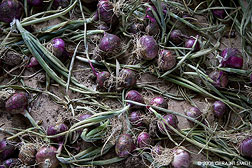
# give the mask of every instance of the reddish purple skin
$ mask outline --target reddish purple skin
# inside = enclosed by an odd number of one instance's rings
[[[118,139],[115,146],[115,151],[119,158],[120,157],[126,157],[130,155],[130,154],[136,147],[132,138],[131,135],[127,134],[122,134]]]
[[[66,8],[69,4],[69,0],[54,0],[53,2],[53,6],[52,4],[53,8],[58,8],[60,5],[62,8]]]
[[[143,126],[142,117],[142,115],[140,111],[135,111],[131,112],[131,113],[129,117],[129,120],[132,125],[136,127],[139,127]]]
[[[226,15],[224,9],[215,9],[211,11],[213,12],[213,15],[217,18],[224,19]]]
[[[40,148],[36,155],[36,161],[39,165],[37,166],[40,168],[45,168],[43,167],[50,168],[57,168],[59,164],[59,162],[57,158],[56,157],[56,153],[57,149],[55,147],[51,146],[47,147],[44,147]],[[49,160],[49,165],[51,166],[47,166],[47,162],[45,162],[45,160]]]
[[[32,57],[30,60],[29,64],[27,66],[28,68],[35,67],[39,65],[39,63],[35,57]]]
[[[104,72],[100,72],[97,74],[97,78],[96,82],[99,88],[104,88],[105,87],[105,83],[110,77],[110,73],[106,71],[102,71]]]
[[[173,151],[173,153],[174,157],[172,162],[172,166],[175,168],[189,168],[191,164],[191,158],[190,153],[189,153],[186,151],[182,149],[179,148]]]
[[[227,48],[223,50],[221,54],[222,58],[221,65],[222,67],[239,68],[239,69],[242,68],[243,64],[243,60],[241,52],[239,50],[235,48]]]
[[[121,39],[117,36],[113,34],[105,33],[103,38],[100,41],[99,45],[99,49],[105,52],[111,52],[119,48],[121,43]]]
[[[122,87],[127,88],[128,88],[132,87],[136,85],[136,74],[133,70],[127,69],[122,69],[119,74],[119,78],[122,78],[123,82],[122,80]]]
[[[130,90],[126,95],[126,100],[129,100],[144,104],[144,100],[142,96],[138,91],[134,90]],[[135,104],[127,103],[131,105],[131,108],[141,108],[141,106],[133,105]]]
[[[19,92],[21,93],[16,93],[13,95],[6,101],[5,106],[6,110],[13,114],[22,113],[24,112],[28,105],[28,94],[24,92]]]
[[[98,18],[102,21],[106,23],[113,24],[115,24],[116,23],[118,19],[114,13],[113,11],[113,7],[112,3],[108,0],[100,0],[97,5],[97,10]]]
[[[150,135],[146,132],[141,132],[138,136],[137,141],[138,147],[141,148],[147,147],[150,146],[151,142],[151,139]]]
[[[168,124],[173,127],[176,128],[178,127],[178,120],[176,116],[172,114],[167,114],[169,115],[165,115],[162,120],[158,122],[158,127],[161,133],[165,133],[166,135],[165,127],[166,129],[166,130],[171,132],[172,131],[167,124]],[[163,119],[166,121],[165,123],[163,120]],[[163,126],[164,123],[165,129]]]
[[[159,49],[156,41],[152,36],[144,35],[146,36],[142,36],[139,41],[140,41],[140,47],[141,57],[145,60],[151,60],[158,56],[158,49]]]
[[[3,0],[0,5],[0,21],[8,23],[10,23],[14,20],[12,19],[20,19],[20,18],[22,15],[24,8],[23,10],[23,6],[22,3],[16,0]]]
[[[186,111],[186,115],[199,121],[203,120],[202,119],[202,115],[203,113],[196,107],[191,107],[189,111]],[[194,123],[193,121],[189,120],[188,119],[189,122]]]
[[[150,103],[152,106],[155,106],[166,109],[168,108],[168,104],[166,100],[162,97],[156,97],[152,99]]]
[[[144,26],[143,25],[138,23],[136,23],[132,24],[129,28],[128,31],[133,34],[137,34],[143,31],[144,31]]]
[[[47,131],[47,135],[54,135],[64,132],[68,130],[68,127],[63,123],[61,123],[56,125],[50,126],[48,127]],[[60,143],[64,142],[65,136],[58,136],[60,137],[52,138],[52,141]]]
[[[153,36],[154,36],[158,34],[159,34],[160,30],[158,23],[155,21],[153,21],[149,23],[145,29],[145,31],[148,35]]]
[[[214,82],[212,83],[215,87],[220,88],[226,88],[226,87],[228,84],[228,77],[226,73],[222,71],[214,71],[210,73],[209,76]]]
[[[33,6],[38,6],[42,4],[43,0],[27,0],[28,4],[29,4]]]
[[[249,137],[247,138],[241,142],[239,149],[240,150],[240,154],[245,157],[252,159],[252,137]]]
[[[192,38],[188,39],[185,43],[185,48],[192,48],[196,40],[197,39]],[[200,50],[200,43],[197,41],[194,47],[194,50],[192,51],[196,52]]]
[[[4,160],[8,158],[15,153],[15,147],[9,143],[4,139],[0,141],[0,160]]]
[[[13,167],[18,163],[18,159],[16,158],[11,158],[9,159],[4,161],[0,167],[1,168],[9,168]]]
[[[65,42],[60,38],[56,38],[52,40],[53,52],[53,54],[57,57],[61,57],[63,53],[65,50]]]
[[[226,104],[225,104],[221,101],[215,101],[213,104],[213,111],[215,116],[219,118],[222,118],[225,113],[227,110],[228,109]]]
[[[181,44],[179,43],[183,42],[182,36],[182,32],[181,31],[176,29],[177,30],[173,30],[170,34],[170,38],[169,36],[170,41],[174,43],[175,44]]]
[[[159,69],[163,71],[167,71],[171,69],[175,66],[177,61],[175,55],[173,55],[171,51],[163,49],[159,51],[158,65]]]

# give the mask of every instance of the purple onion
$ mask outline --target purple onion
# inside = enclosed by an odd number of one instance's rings
[[[24,113],[24,112],[28,105],[28,94],[24,92],[19,92],[21,93],[16,93],[13,95],[6,101],[5,106],[6,110],[13,114]]]
[[[133,70],[127,69],[122,69],[119,73],[119,77],[118,75],[119,79],[120,87],[126,88],[130,88],[136,85],[136,74]]]
[[[52,7],[55,9],[59,7],[66,8],[69,4],[69,0],[54,0],[53,3]]]
[[[178,149],[173,150],[173,155],[174,157],[172,163],[171,163],[174,168],[189,168],[191,164],[191,158],[190,153],[189,153],[183,149],[182,148],[178,148]]]
[[[106,82],[108,82],[108,79],[109,81],[111,75],[110,74],[108,71],[104,71],[97,73],[97,80],[96,81],[98,88],[106,88],[107,84]]]
[[[213,111],[215,116],[219,118],[222,118],[225,113],[227,110],[228,109],[226,104],[225,104],[221,101],[215,101],[213,104]]]
[[[161,51],[160,49],[158,60],[158,68],[163,71],[167,71],[171,69],[175,66],[177,61],[176,62],[176,57],[173,53],[172,55],[172,52],[168,50],[162,49]]]
[[[142,96],[138,91],[134,90],[131,90],[127,92],[126,96],[126,100],[129,100],[144,104],[144,100]],[[131,108],[141,108],[141,106],[138,106],[131,103],[127,103],[130,104]]]
[[[142,148],[150,146],[151,142],[151,138],[149,134],[146,132],[142,132],[138,135],[137,139],[137,143],[139,148]]]
[[[118,21],[118,19],[116,15],[114,14],[113,9],[114,8],[112,3],[108,0],[99,0],[98,4],[97,5],[97,13],[99,20],[105,22],[105,23],[115,25]]]
[[[137,34],[143,31],[144,29],[144,28],[143,24],[138,23],[135,23],[131,24],[128,30],[128,32],[129,32],[133,34]]]
[[[7,168],[20,167],[16,165],[20,164],[19,163],[19,162],[17,158],[12,158],[5,160],[2,164],[1,166],[0,164],[0,168]]]
[[[144,126],[143,125],[143,116],[141,112],[139,111],[135,111],[131,112],[131,113],[129,117],[129,120],[132,125],[138,127]]]
[[[213,15],[217,18],[224,19],[226,15],[225,12],[225,10],[223,9],[214,9],[213,11],[212,9]]]
[[[202,117],[203,113],[196,107],[191,107],[189,111],[186,111],[186,115],[199,121],[203,120],[202,119]],[[189,120],[187,121],[194,123],[193,121]]]
[[[67,131],[68,129],[68,128],[64,123],[60,123],[52,126],[49,126],[47,130],[47,135],[52,136],[50,135],[54,135]],[[64,142],[65,136],[58,136],[60,137],[53,138],[51,139],[55,142],[61,143]]]
[[[39,168],[57,168],[59,164],[59,162],[57,158],[56,159],[56,155],[57,149],[55,147],[51,146],[47,147],[44,147],[40,148],[36,155],[36,161],[38,165]]]
[[[42,4],[43,2],[43,0],[27,0],[28,4],[29,4],[33,6],[38,6]]]
[[[36,154],[37,152],[35,144],[31,143],[26,143],[28,144],[23,144],[20,150],[19,155],[20,156],[18,156],[22,163],[26,165],[31,165],[35,164],[36,160],[35,160],[36,158]]]
[[[5,139],[2,139],[0,142],[0,160],[4,160],[8,158],[14,154],[15,152],[15,147],[11,144]]]
[[[235,48],[227,48],[223,50],[221,54],[222,58],[221,63],[222,68],[223,67],[238,68],[242,68],[243,64],[243,60],[241,52],[239,50]]]
[[[158,54],[158,46],[156,40],[151,36],[146,35],[142,36],[139,40],[139,46],[138,46],[140,53],[142,59],[147,60],[151,60],[155,58]]]
[[[222,71],[214,71],[210,73],[209,76],[213,81],[213,83],[212,83],[215,87],[220,88],[225,88],[228,84],[228,77],[226,73]]]
[[[154,22],[151,22],[146,26],[145,31],[148,35],[153,36],[154,36],[160,33],[160,29],[158,23],[156,21],[152,21]]]
[[[155,106],[166,109],[168,108],[168,102],[162,97],[156,97],[152,99],[150,103],[152,106]]]
[[[30,60],[29,64],[26,66],[28,68],[35,67],[39,65],[39,63],[35,57],[32,57]]]
[[[188,48],[192,48],[196,40],[197,39],[191,38],[189,38],[185,43],[185,47]],[[200,43],[197,41],[194,47],[194,50],[193,51],[195,52],[200,50]]]
[[[10,23],[15,19],[20,19],[20,18],[22,15],[24,8],[23,10],[23,6],[22,3],[17,0],[3,0],[0,5],[0,21],[8,23]]]
[[[102,39],[100,41],[99,45],[99,49],[105,52],[112,52],[119,48],[121,43],[121,39],[117,36],[113,34],[105,33],[104,34],[104,35]]]
[[[118,139],[115,146],[115,151],[119,158],[120,157],[125,157],[129,156],[131,152],[135,149],[135,145],[133,140],[131,136],[132,135],[126,134],[122,134]]]
[[[171,31],[169,39],[170,39],[170,41],[177,45],[178,44],[182,43],[183,41],[183,37],[182,39],[183,35],[182,32],[180,30],[174,29],[176,30]]]
[[[252,159],[252,137],[250,137],[246,138],[246,139],[242,141],[239,147],[240,154],[245,157]]]
[[[93,115],[87,114],[83,114],[79,116],[79,120],[82,121],[86,119],[91,117]]]
[[[177,115],[170,114],[168,114],[164,116],[162,120],[158,122],[158,127],[161,133],[166,134],[166,130],[172,132],[172,131],[167,124],[168,124],[174,128],[176,128],[174,129],[178,128],[178,120],[176,116]],[[165,129],[164,127],[165,125]],[[164,120],[166,121],[163,121]]]
[[[156,20],[152,11],[153,9],[157,14],[158,12],[156,8],[152,2],[151,1],[147,2],[149,3],[151,7],[147,7],[146,12],[146,16],[144,17],[150,20],[150,22],[156,22]],[[167,13],[167,7],[165,3],[161,2],[161,7],[164,15],[168,14]]]
[[[62,56],[65,50],[65,44],[64,40],[63,40],[60,38],[54,38],[51,43],[52,45],[52,51],[54,55],[54,56],[58,57],[58,58]]]

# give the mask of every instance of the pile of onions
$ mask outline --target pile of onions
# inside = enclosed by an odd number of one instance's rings
[[[130,155],[131,153],[136,147],[132,138],[131,135],[127,134],[122,134],[118,139],[115,146],[115,150],[116,154],[120,157],[126,157]]]
[[[151,36],[146,35],[142,36],[139,40],[138,45],[138,49],[140,52],[140,57],[145,60],[151,60],[158,56],[158,50],[159,50],[156,40]]]
[[[56,159],[56,155],[57,149],[55,147],[51,146],[47,146],[40,148],[37,153],[36,156],[36,161],[38,165],[39,168],[57,168],[59,164],[59,162],[57,158]]]
[[[0,5],[0,21],[8,23],[10,23],[15,19],[20,19],[20,17],[21,17],[24,10],[23,7],[22,3],[17,0],[3,0]]]
[[[223,50],[221,54],[222,57],[221,64],[222,67],[239,68],[239,69],[242,68],[243,64],[243,60],[241,52],[236,48],[227,48]]]
[[[189,168],[191,164],[191,158],[190,153],[189,153],[186,151],[181,147],[173,150],[173,155],[174,157],[172,163],[171,163],[174,168]]]
[[[171,69],[175,66],[177,61],[176,62],[176,57],[172,52],[168,50],[162,49],[161,51],[160,49],[158,60],[158,68],[162,71],[167,71]]]
[[[159,130],[161,133],[166,135],[166,130],[170,132],[171,132],[173,131],[169,128],[168,124],[169,125],[176,129],[177,127],[178,129],[178,120],[176,116],[177,115],[170,114],[166,114],[168,115],[165,115],[161,121],[158,121],[158,124],[157,122]],[[164,120],[166,121],[163,121]]]

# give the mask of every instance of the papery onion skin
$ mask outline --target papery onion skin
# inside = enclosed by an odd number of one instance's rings
[[[143,30],[144,32],[144,25],[139,23],[134,23],[130,25],[128,29],[128,32],[134,34],[138,34],[142,32]]]
[[[178,128],[178,120],[176,116],[177,115],[170,114],[165,115],[158,123],[157,122],[159,130],[162,134],[166,134],[166,129],[168,132],[172,132],[172,131],[167,124],[168,124],[174,128],[176,128],[174,129]],[[165,129],[164,127],[165,125]],[[163,121],[164,120],[166,121]]]
[[[130,155],[131,153],[136,147],[132,138],[131,135],[127,134],[122,134],[118,139],[115,146],[115,151],[118,157],[126,157]]]
[[[4,160],[8,158],[14,154],[15,152],[15,146],[9,143],[6,139],[2,139],[0,142],[0,160]]]
[[[0,5],[0,21],[8,23],[10,23],[15,19],[20,19],[22,15],[24,10],[23,7],[22,3],[17,0],[3,0]]]
[[[130,88],[135,86],[136,84],[136,74],[133,70],[129,69],[122,69],[119,73],[118,79],[119,78],[120,87],[126,88]]]
[[[173,150],[173,153],[174,157],[172,163],[171,163],[174,168],[189,168],[191,164],[191,158],[190,153],[189,153],[183,149],[182,148],[178,148],[178,149]]]
[[[39,168],[57,168],[59,164],[59,162],[57,158],[56,159],[56,155],[57,149],[55,147],[51,146],[47,147],[44,147],[40,148],[36,155],[36,161],[38,165]]]
[[[221,101],[216,101],[213,103],[213,107],[214,115],[219,118],[222,118],[225,113],[227,112],[227,108],[228,108],[226,104],[225,104]]]
[[[141,112],[142,111],[134,111],[130,113],[129,120],[132,125],[136,127],[140,127],[143,126],[143,117],[142,119],[143,116]]]
[[[222,71],[220,71],[214,70],[216,71],[212,71],[209,75],[209,76],[213,81],[213,83],[212,83],[215,87],[220,88],[226,88],[228,84],[228,77],[226,73]]]
[[[158,68],[162,71],[167,71],[171,69],[175,66],[177,61],[176,62],[176,58],[175,56],[172,52],[168,50],[162,49],[162,51],[161,49],[159,53],[158,64]]]
[[[151,36],[146,35],[142,36],[139,40],[139,46],[138,46],[140,53],[141,58],[145,60],[151,60],[158,56],[158,48],[159,50],[156,40]]]
[[[129,100],[144,104],[144,100],[142,96],[138,91],[134,90],[131,90],[127,92],[126,96],[126,100]],[[127,103],[131,105],[131,108],[142,108],[141,106],[135,105],[132,103]]]
[[[237,68],[239,69],[243,67],[243,58],[241,52],[236,48],[227,48],[223,50],[221,54],[222,58],[221,62],[221,66],[224,67]]]
[[[145,31],[148,35],[153,36],[158,35],[160,33],[160,29],[158,23],[156,21],[152,21],[154,22],[151,22],[146,26]]]
[[[188,48],[192,48],[196,40],[197,39],[191,38],[189,38],[185,43],[185,47]],[[194,52],[196,52],[200,50],[200,43],[197,41],[194,47],[193,53]]]
[[[239,150],[241,155],[248,158],[252,159],[252,136],[249,137],[245,139],[240,143]]]
[[[116,15],[114,14],[113,9],[114,8],[112,3],[108,0],[99,0],[98,4],[97,5],[97,15],[100,20],[101,21],[106,22],[104,23],[115,25],[118,21],[118,19]]]
[[[108,82],[108,79],[109,81],[111,75],[110,74],[108,71],[101,71],[103,72],[99,72],[97,75],[97,80],[96,81],[98,88],[106,88],[106,82]]]
[[[6,101],[5,106],[6,110],[11,113],[14,114],[22,113],[21,114],[24,112],[28,105],[28,94],[25,92],[18,92],[20,93],[16,93],[13,95]]]
[[[186,111],[186,115],[199,121],[203,120],[202,119],[202,117],[203,113],[198,109],[200,108],[195,107],[191,107],[190,110]],[[189,120],[188,119],[189,122],[194,123],[193,121]]]
[[[31,143],[26,143],[28,144],[23,144],[21,147],[19,154],[19,156],[18,156],[20,160],[21,160],[23,164],[27,165],[31,165],[35,164],[36,160],[35,161],[36,157],[36,154],[37,152],[35,144]]]
[[[100,41],[99,45],[99,49],[105,52],[112,52],[119,48],[121,43],[121,39],[116,35],[108,33],[104,33],[104,35],[102,39]]]
[[[55,125],[53,125],[48,127],[47,131],[47,135],[52,136],[50,135],[54,135],[67,131],[68,129],[68,127],[63,123],[59,123]],[[61,143],[64,142],[65,136],[59,136],[55,138],[53,138],[51,139],[55,142]]]
[[[151,100],[150,104],[153,106],[155,106],[166,109],[168,108],[168,102],[163,98],[165,97],[158,96],[160,97],[156,97]]]
[[[150,135],[146,132],[142,132],[138,135],[137,139],[137,143],[139,148],[144,148],[150,146],[152,140],[151,139]]]

